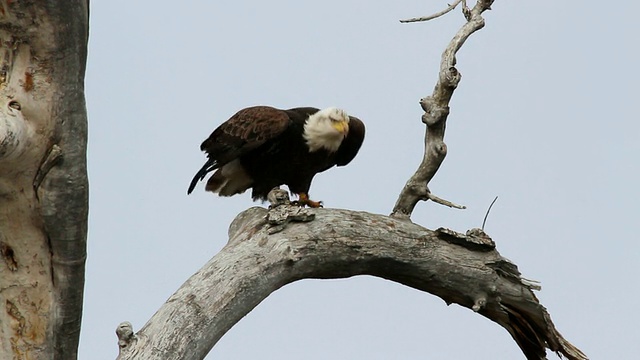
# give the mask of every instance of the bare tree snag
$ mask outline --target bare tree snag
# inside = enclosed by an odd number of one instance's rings
[[[84,97],[84,79],[88,34],[88,1],[78,0],[59,2],[37,1],[0,1],[0,352],[3,358],[22,359],[76,359],[81,317],[87,225],[88,193],[86,170],[86,154],[87,124]]]
[[[470,35],[484,27],[485,22],[481,14],[490,8],[494,0],[478,0],[475,6],[470,11],[466,6],[466,1],[462,1],[464,13],[467,21],[456,34],[442,54],[438,80],[432,94],[420,100],[420,104],[425,113],[422,117],[422,121],[426,124],[425,147],[423,160],[416,171],[407,182],[401,192],[392,212],[391,216],[402,219],[409,219],[417,203],[422,200],[430,200],[450,207],[465,208],[442,199],[432,194],[428,186],[429,182],[435,175],[446,156],[447,148],[444,139],[447,118],[449,114],[449,103],[455,89],[461,79],[461,75],[456,66],[456,54]],[[409,19],[402,22],[426,21],[447,13],[461,2],[457,1],[446,10],[440,13],[422,18]]]
[[[565,340],[555,328],[545,308],[538,301],[532,291],[537,285],[522,278],[516,266],[501,256],[488,236],[477,228],[465,235],[442,229],[432,231],[412,223],[381,215],[334,209],[314,209],[315,220],[303,223],[290,223],[283,231],[271,234],[265,217],[269,212],[262,208],[252,208],[238,215],[230,226],[228,244],[177,291],[135,336],[134,340],[125,342],[118,359],[177,359],[190,360],[203,359],[219,339],[237,322],[272,292],[289,283],[306,278],[342,278],[367,274],[391,280],[439,296],[448,304],[455,303],[471,309],[504,327],[513,337],[529,359],[545,359],[545,347],[572,359],[586,359],[585,355]]]
[[[465,0],[459,0],[439,14],[410,21],[419,21],[439,16],[461,4],[467,23],[460,29],[443,54],[439,79],[432,95],[420,100],[425,113],[422,119],[427,126],[424,159],[401,193],[391,216],[335,209],[300,209],[291,206],[282,190],[269,193],[270,209],[251,208],[238,215],[229,228],[229,241],[225,247],[180,287],[138,332],[134,333],[131,324],[124,322],[117,329],[120,351],[118,359],[166,359],[201,360],[226,332],[272,292],[289,283],[306,278],[324,279],[368,275],[384,278],[440,297],[448,304],[460,304],[506,328],[528,360],[546,359],[546,348],[572,360],[586,360],[586,355],[563,338],[556,329],[549,315],[532,292],[540,287],[535,283],[522,277],[516,265],[500,255],[492,239],[480,229],[472,229],[463,234],[447,229],[428,230],[409,221],[413,209],[420,200],[430,200],[453,207],[461,207],[431,194],[427,186],[444,159],[447,149],[443,140],[450,99],[461,77],[455,66],[455,55],[468,37],[484,25],[481,14],[491,6],[492,0],[478,0],[473,9],[467,9]]]

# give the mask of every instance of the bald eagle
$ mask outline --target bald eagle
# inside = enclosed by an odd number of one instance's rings
[[[361,147],[365,133],[365,127],[362,121],[337,108],[328,108],[321,110],[310,107],[303,107],[283,110],[267,106],[255,106],[240,110],[228,120],[219,126],[201,145],[201,150],[206,152],[208,159],[192,180],[187,193],[191,193],[199,180],[203,180],[209,172],[216,171],[208,180],[205,189],[221,196],[230,196],[242,193],[251,187],[253,200],[267,200],[268,193],[275,187],[286,184],[290,191],[299,197],[298,203],[303,206],[316,207],[322,206],[320,202],[310,200],[308,192],[314,176],[334,166],[344,166],[351,162]]]

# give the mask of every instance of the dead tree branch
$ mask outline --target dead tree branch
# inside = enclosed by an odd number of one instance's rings
[[[456,67],[456,54],[470,35],[484,27],[484,20],[481,14],[490,8],[494,0],[478,0],[475,6],[468,13],[468,20],[456,34],[442,55],[438,81],[431,95],[420,100],[420,104],[425,113],[422,117],[422,121],[426,124],[425,145],[423,160],[416,171],[407,182],[400,194],[391,214],[394,218],[409,219],[415,207],[420,200],[425,201],[432,198],[428,185],[430,181],[435,175],[446,156],[447,147],[443,140],[446,126],[446,122],[449,112],[449,103],[455,89],[461,79],[461,75]]]
[[[405,23],[418,22],[428,21],[439,17],[444,15],[456,8],[463,0],[456,0],[456,1],[449,5],[446,9],[434,14],[422,17],[418,17],[407,19],[400,20],[401,23]]]
[[[219,339],[238,321],[275,290],[289,283],[306,278],[343,278],[366,274],[391,280],[438,296],[448,304],[455,303],[473,310],[499,324],[509,332],[529,359],[544,359],[546,347],[573,360],[584,360],[586,356],[564,339],[554,326],[548,313],[533,294],[531,282],[522,278],[516,266],[498,253],[492,240],[478,229],[462,234],[444,229],[432,231],[412,223],[370,213],[331,209],[314,209],[315,221],[303,223],[291,223],[281,232],[271,234],[265,217],[267,209],[252,208],[238,215],[229,228],[229,244],[180,287],[138,333],[122,335],[123,324],[119,329],[121,353],[118,359],[203,359]]]

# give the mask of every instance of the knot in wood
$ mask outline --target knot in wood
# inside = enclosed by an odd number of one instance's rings
[[[474,234],[469,234],[471,231],[480,229],[473,229],[464,234],[457,232],[453,230],[441,227],[441,228],[436,229],[436,236],[441,239],[450,243],[458,245],[476,251],[490,251],[495,249],[495,243],[487,236],[485,237],[481,237]]]
[[[483,309],[486,305],[487,301],[486,297],[482,296],[480,297],[478,297],[474,302],[474,306],[473,304],[472,309],[474,312],[478,312]]]
[[[12,273],[18,270],[18,265],[14,251],[12,247],[8,244],[1,240],[4,236],[0,233],[0,256],[2,256],[7,267]]]
[[[123,322],[119,324],[116,330],[116,334],[118,338],[118,344],[121,349],[128,347],[135,338],[132,325],[130,322]]]
[[[461,73],[457,70],[455,66],[451,66],[441,75],[443,75],[441,81],[447,86],[451,88],[456,88],[458,84],[461,80]]]
[[[20,157],[28,148],[31,126],[26,122],[22,113],[18,108],[14,108],[10,106],[0,106],[0,161],[4,161],[19,160],[19,164],[24,166],[26,162],[20,161]],[[1,165],[5,168],[10,168],[10,165]]]
[[[446,120],[449,114],[450,110],[449,106],[435,106],[435,104],[430,104],[425,111],[425,113],[422,117],[422,122],[428,126],[432,126],[437,124]]]
[[[270,209],[282,205],[287,205],[291,204],[289,195],[287,191],[283,190],[278,187],[274,187],[267,195],[267,198],[270,203]]]
[[[421,99],[420,98],[420,103],[421,107],[426,113],[430,113],[433,106],[434,107],[435,106],[435,102],[433,98],[434,97],[428,96]]]
[[[446,156],[447,152],[448,149],[446,144],[442,141],[434,141],[431,146],[432,149],[435,154],[438,158],[443,158]]]
[[[469,241],[486,247],[494,250],[496,246],[494,241],[480,228],[474,228],[467,231],[466,235]]]
[[[271,206],[265,218],[269,226],[268,231],[269,234],[274,234],[285,229],[285,228],[289,222],[308,222],[315,219],[315,214],[310,210],[303,207],[288,203],[275,206]]]

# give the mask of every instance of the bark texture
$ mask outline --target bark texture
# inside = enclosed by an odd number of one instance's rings
[[[88,0],[54,2],[41,0],[27,1],[5,1],[0,1],[0,337],[0,354],[11,359],[76,359],[81,316],[87,227],[88,193],[86,162],[87,119],[84,98],[84,80],[88,35]]]
[[[586,359],[585,355],[563,338],[555,328],[546,310],[532,292],[536,285],[522,278],[516,266],[500,255],[491,239],[478,229],[462,234],[444,229],[432,231],[415,224],[380,215],[336,209],[309,210],[315,214],[315,221],[300,223],[289,223],[284,231],[273,233],[265,218],[268,212],[262,208],[252,208],[238,215],[230,227],[228,244],[176,292],[135,336],[130,325],[124,322],[118,330],[121,352],[118,359],[203,359],[219,339],[236,323],[271,293],[286,284],[305,278],[342,278],[366,274],[388,279],[438,296],[449,304],[454,303],[469,308],[499,324],[509,332],[529,359],[544,359],[546,348],[572,359]]]

